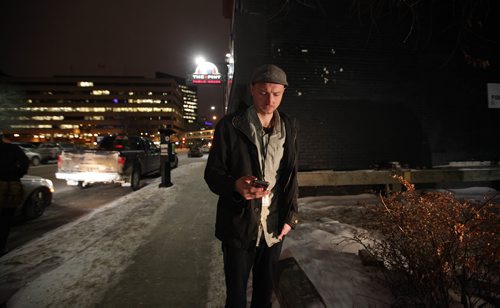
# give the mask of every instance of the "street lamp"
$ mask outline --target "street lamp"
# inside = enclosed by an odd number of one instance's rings
[[[203,56],[199,56],[195,58],[195,62],[198,66],[199,65],[203,63],[206,62],[205,58]]]
[[[221,86],[222,90],[222,114],[223,116],[227,107],[226,105],[227,93],[226,94],[227,87],[225,83],[227,82],[227,69],[225,66],[228,60],[228,56],[226,54],[226,63],[223,64],[223,71],[219,71],[219,69],[214,63],[206,61],[205,57],[199,56],[194,59],[197,65],[194,73],[190,75],[190,79],[193,84],[205,84],[216,85]],[[211,106],[212,112],[215,112],[215,106]]]

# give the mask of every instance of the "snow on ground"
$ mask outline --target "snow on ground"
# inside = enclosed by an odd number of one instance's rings
[[[302,222],[287,238],[283,246],[282,258],[294,257],[319,292],[328,307],[390,307],[393,300],[389,290],[382,285],[380,272],[376,268],[363,266],[357,254],[358,250],[363,248],[349,240],[356,234],[367,232],[360,227],[364,212],[362,208],[378,203],[378,197],[371,194],[360,194],[362,195],[307,197],[299,199],[299,208],[301,212]],[[484,187],[469,187],[471,188],[440,190],[452,192],[459,199],[480,201],[498,194],[496,190]]]
[[[76,221],[61,227],[11,252],[0,259],[0,289],[9,289],[13,293],[18,290],[9,301],[9,307],[43,307],[52,306],[61,307],[78,306],[85,307],[97,305],[111,280],[130,264],[134,252],[147,238],[165,212],[179,198],[176,185],[166,190],[158,189],[159,179],[140,190],[127,195]],[[374,195],[364,194],[353,196],[336,196],[306,197],[299,200],[302,222],[285,240],[282,257],[294,257],[324,299],[328,307],[389,307],[392,301],[391,293],[379,283],[377,269],[362,266],[357,254],[361,246],[345,241],[358,232],[364,232],[358,225],[363,215],[362,204],[375,204],[379,200]],[[464,198],[481,200],[485,194],[492,194],[494,190],[482,188],[470,188],[451,191]],[[223,287],[223,274],[220,259],[211,270],[217,277],[211,277],[210,285],[218,295]],[[199,163],[182,165],[172,171],[172,178],[188,176],[203,176],[191,172]]]
[[[112,276],[117,274],[128,265],[132,257],[131,253],[146,239],[166,210],[176,202],[176,185],[166,190],[158,189],[159,179],[138,191],[127,195],[113,202],[72,223],[63,226],[11,252],[0,259],[0,286],[7,286],[13,290],[21,288],[9,301],[9,307],[84,306],[92,306],[104,293]],[[188,165],[172,170],[172,176],[188,176],[192,167]]]
[[[295,258],[324,300],[328,307],[390,307],[392,300],[389,290],[383,287],[379,282],[380,274],[376,268],[363,266],[357,254],[362,247],[349,241],[355,234],[365,232],[365,230],[345,222],[359,222],[362,214],[363,204],[373,204],[378,201],[375,196],[368,194],[353,196],[336,196],[308,197],[299,199],[299,206],[301,214],[305,218],[287,238],[284,244],[282,258],[291,256]]]

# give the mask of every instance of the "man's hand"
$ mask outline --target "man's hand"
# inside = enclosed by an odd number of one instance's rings
[[[279,240],[282,241],[284,236],[288,234],[292,228],[291,227],[291,226],[285,223],[282,229],[281,233],[278,237]]]
[[[265,188],[257,187],[253,186],[252,183],[257,178],[253,176],[243,176],[235,181],[235,190],[246,200],[250,200],[264,197],[264,196],[269,194],[269,190],[263,189]]]

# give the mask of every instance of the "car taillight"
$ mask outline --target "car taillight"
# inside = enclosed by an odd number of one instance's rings
[[[126,160],[126,159],[127,158],[123,157],[119,156],[118,159],[118,164],[122,169],[125,164]]]
[[[60,155],[58,155],[57,160],[57,164],[58,168],[61,168],[62,166],[62,156]]]

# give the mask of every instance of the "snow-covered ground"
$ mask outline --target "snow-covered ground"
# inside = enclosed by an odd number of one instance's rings
[[[9,301],[9,307],[90,306],[103,294],[110,277],[118,273],[128,265],[134,252],[148,236],[164,213],[175,200],[177,187],[169,187],[169,193],[158,193],[159,180],[138,191],[118,199],[82,218],[52,231],[11,252],[0,259],[0,288],[20,289]],[[176,176],[191,176],[189,165],[173,171]]]
[[[377,268],[363,266],[357,254],[362,247],[348,240],[358,233],[366,231],[346,222],[360,222],[363,204],[367,205],[376,203],[378,199],[369,193],[355,196],[340,196],[306,197],[299,200],[300,211],[305,218],[289,236],[284,243],[282,258],[294,257],[307,275],[325,302],[328,307],[390,307],[392,299],[389,291],[381,285],[379,280],[380,276]]]
[[[178,193],[181,183],[169,188],[167,193],[158,188],[159,179],[140,190],[125,196],[74,222],[61,227],[0,258],[0,288],[3,293],[10,292],[15,293],[8,302],[8,307],[66,307],[75,306],[86,307],[98,304],[111,280],[130,264],[132,255],[148,237],[170,205],[179,200]],[[287,238],[284,245],[282,258],[293,256],[315,286],[329,307],[389,307],[392,299],[388,290],[378,283],[376,269],[362,266],[357,254],[359,246],[344,242],[356,232],[362,231],[355,223],[361,216],[360,205],[377,203],[377,197],[367,194],[354,196],[340,196],[308,197],[300,199],[300,210],[304,218],[301,223]],[[180,177],[202,176],[200,165],[202,161],[181,166],[172,171],[172,181],[177,184]],[[224,285],[220,262],[213,262],[211,271],[218,274],[208,282],[216,295]],[[487,190],[479,188],[454,191],[470,198],[481,198]],[[209,195],[208,188],[193,187],[193,189],[206,189]]]
[[[362,265],[357,253],[363,247],[349,240],[354,234],[367,232],[359,227],[363,217],[363,208],[378,203],[378,197],[371,194],[360,194],[362,195],[309,197],[299,199],[301,215],[304,219],[285,241],[282,257],[293,256],[307,275],[322,297],[328,307],[390,307],[393,299],[388,289],[382,286],[380,272],[375,268]],[[481,201],[487,196],[491,197],[499,194],[496,190],[485,187],[472,187],[461,189],[449,189],[457,198],[462,199]]]

